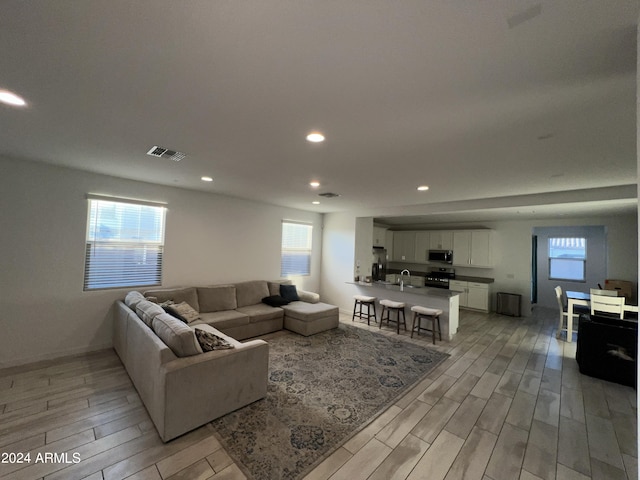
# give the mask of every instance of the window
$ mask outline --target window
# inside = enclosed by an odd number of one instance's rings
[[[292,275],[310,275],[311,254],[312,244],[312,225],[301,223],[282,221],[281,276],[285,277]]]
[[[559,280],[580,281],[585,281],[586,263],[586,238],[549,238],[549,279]]]
[[[84,283],[84,290],[161,285],[165,216],[166,207],[142,202],[136,203],[126,200],[105,199],[105,197],[89,196]]]

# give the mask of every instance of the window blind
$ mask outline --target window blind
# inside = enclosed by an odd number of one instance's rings
[[[161,285],[162,274],[165,218],[166,208],[162,206],[154,206],[143,202],[131,203],[124,201],[89,198],[85,260],[84,290]]]
[[[281,276],[284,277],[292,275],[310,275],[310,270],[312,247],[312,225],[308,224],[284,221],[282,223],[282,240],[281,263]]]

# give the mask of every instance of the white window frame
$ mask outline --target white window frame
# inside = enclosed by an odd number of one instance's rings
[[[313,235],[313,225],[309,223],[289,220],[283,220],[281,228],[282,237],[281,238],[281,277],[300,276],[311,276],[311,263],[313,243],[312,239]],[[290,235],[288,237],[286,230],[290,227],[303,229],[308,229],[306,239],[300,237],[296,238]],[[290,260],[292,255],[299,257],[304,257],[303,261],[306,260],[304,268],[295,269]],[[294,263],[299,264],[299,262]]]
[[[549,263],[548,267],[549,271],[548,280],[558,280],[585,283],[586,281],[587,242],[586,237],[550,237],[548,240],[548,256]],[[551,274],[554,269],[554,264],[559,262],[568,263],[580,263],[582,267],[582,278],[568,278]],[[561,245],[552,246],[554,242],[559,244],[562,243],[566,243],[566,248],[571,249],[572,247],[571,242],[575,243],[579,248],[584,250],[584,256],[580,257],[576,256],[552,256],[552,248],[562,248]]]
[[[162,274],[166,211],[166,204],[91,194],[87,195],[88,205],[85,250],[84,291],[90,291],[122,288],[158,286],[162,284]],[[110,234],[103,235],[105,227]]]

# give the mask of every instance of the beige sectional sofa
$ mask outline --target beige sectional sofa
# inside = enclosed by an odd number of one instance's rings
[[[318,294],[301,290],[296,290],[300,300],[278,307],[272,307],[261,302],[263,298],[280,294],[280,285],[290,285],[291,281],[267,281],[259,280],[223,285],[149,290],[144,292],[145,297],[155,298],[159,303],[170,301],[177,303],[186,302],[199,312],[200,319],[190,324],[194,326],[204,324],[210,325],[236,339],[241,340],[280,330],[284,328],[306,336],[321,332],[338,326],[338,307],[320,302]]]
[[[150,290],[143,293],[130,292],[123,301],[116,301],[114,320],[114,347],[125,367],[163,441],[168,441],[230,412],[262,398],[266,395],[268,374],[268,344],[262,340],[238,341],[286,328],[304,335],[309,335],[338,326],[338,307],[319,302],[317,294],[299,291],[300,300],[281,307],[272,307],[261,302],[264,297],[278,294],[281,282],[249,281],[235,284]],[[159,304],[170,300],[176,303],[186,302],[198,312],[198,319],[187,324],[165,312]],[[196,335],[197,328],[227,341],[232,348],[203,352]]]

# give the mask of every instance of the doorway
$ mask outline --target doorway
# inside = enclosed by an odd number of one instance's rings
[[[532,302],[542,306],[554,308],[557,304],[554,290],[555,286],[561,286],[564,291],[570,290],[588,292],[590,288],[597,288],[598,284],[604,285],[604,281],[607,277],[607,243],[605,226],[569,226],[565,227],[537,227],[533,228],[532,253]]]

